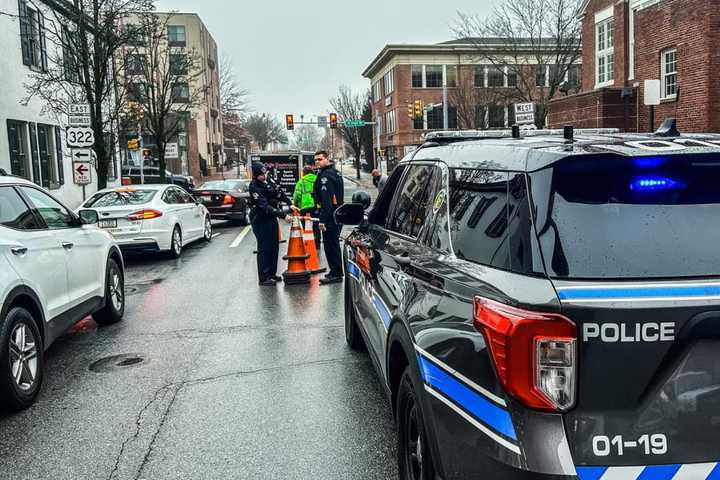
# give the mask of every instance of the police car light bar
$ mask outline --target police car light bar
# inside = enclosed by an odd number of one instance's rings
[[[506,129],[500,130],[468,130],[446,131],[436,131],[427,133],[424,138],[426,141],[459,140],[465,140],[489,138],[508,138],[512,137],[512,130]],[[548,135],[564,135],[564,129],[546,129],[524,130],[520,130],[521,137],[528,137]],[[575,129],[574,134],[596,135],[621,133],[618,128],[596,128],[594,129]]]

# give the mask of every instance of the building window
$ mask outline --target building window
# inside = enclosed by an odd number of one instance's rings
[[[446,68],[446,85],[452,88],[457,87],[458,75],[458,65],[447,65]]]
[[[444,129],[444,112],[443,107],[436,107],[427,112],[427,128],[433,130]],[[448,129],[457,129],[457,112],[456,108],[451,106],[448,111]]]
[[[423,65],[412,65],[411,69],[412,79],[412,88],[423,88]]]
[[[174,103],[188,103],[190,99],[190,93],[188,84],[183,82],[173,85],[172,90],[172,97]]]
[[[488,106],[488,128],[505,128],[505,106],[501,105],[497,105],[493,104]]]
[[[145,100],[145,84],[141,82],[131,82],[127,84],[126,91],[128,101],[139,103],[143,103]]]
[[[570,65],[568,69],[567,76],[567,80],[568,84],[572,87],[578,87],[580,84],[580,65]]]
[[[188,75],[188,62],[189,64],[188,56],[183,54],[171,54],[169,57],[169,73],[172,75]]]
[[[676,98],[678,89],[677,48],[672,48],[663,51],[661,54],[661,90],[664,98]]]
[[[507,81],[507,86],[510,87],[517,87],[517,80],[518,78],[517,71],[516,67],[508,66],[507,68],[506,66],[507,77],[506,75]]]
[[[484,65],[477,65],[475,68],[475,83],[474,81],[475,87],[481,88],[485,87],[485,73],[488,66]]]
[[[380,101],[382,97],[381,86],[380,81],[377,81],[372,84],[372,93],[373,101],[376,102]]]
[[[19,14],[22,56],[23,64],[35,69],[47,71],[47,58],[45,20],[40,10],[29,7],[26,0],[19,0]]]
[[[422,117],[414,117],[413,120],[413,129],[418,130],[422,130],[425,128],[424,125],[424,118]]]
[[[386,96],[391,94],[394,90],[394,70],[392,69],[386,73],[383,78],[384,94]]]
[[[596,23],[596,70],[597,74],[596,83],[596,87],[611,85],[614,80],[614,25],[613,18],[611,17]]]
[[[145,55],[139,54],[129,54],[126,58],[126,73],[129,75],[140,75],[144,74],[145,62]]]
[[[28,136],[27,129],[27,124],[23,122],[8,120],[7,127],[9,146],[11,173],[16,176],[31,180],[30,172],[28,163],[28,151],[27,140]]]
[[[488,68],[487,79],[487,87],[505,87],[505,76],[504,67],[495,66],[491,66]]]
[[[444,65],[426,65],[425,68],[425,86],[428,88],[437,88],[443,86],[443,77]]]
[[[170,46],[178,47],[182,47],[186,46],[186,31],[185,26],[179,25],[168,25],[167,29],[168,31],[168,42]]]
[[[635,34],[634,29],[636,10],[632,8],[629,15],[628,26],[628,79],[631,80],[635,78]]]
[[[390,133],[395,132],[396,128],[396,110],[392,110],[385,113],[385,133]]]
[[[536,81],[535,85],[539,87],[544,87],[548,86],[547,82],[548,76],[547,74],[548,70],[548,65],[541,64],[536,66],[535,70],[536,74]]]
[[[61,31],[62,55],[63,53],[62,64],[65,80],[71,83],[77,83],[79,80],[79,69],[77,63],[77,59],[75,51],[75,40],[74,42],[75,33],[67,28],[66,26],[63,26]]]
[[[548,65],[549,77],[549,81],[548,86],[554,85],[555,86],[559,85],[565,81],[567,71],[563,71],[563,67],[560,65]]]

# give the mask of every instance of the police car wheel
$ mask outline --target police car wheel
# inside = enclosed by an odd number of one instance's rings
[[[171,239],[170,256],[173,258],[180,258],[182,251],[182,234],[179,226],[175,226],[172,235]]]
[[[365,345],[358,325],[352,297],[350,291],[350,283],[347,275],[346,277],[344,298],[345,297],[344,313],[345,319],[345,335],[347,344],[354,350],[365,350]]]
[[[435,474],[426,432],[422,405],[418,396],[416,387],[412,379],[410,367],[407,367],[402,375],[398,393],[396,419],[397,417],[398,455],[399,476],[400,480],[435,480]]]

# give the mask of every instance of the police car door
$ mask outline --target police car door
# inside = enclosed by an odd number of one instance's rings
[[[387,333],[401,303],[410,286],[411,278],[408,272],[414,259],[418,257],[422,249],[417,240],[422,233],[426,218],[432,203],[433,177],[438,169],[433,163],[409,164],[405,169],[401,183],[395,193],[392,206],[383,229],[375,229],[372,240],[374,260],[371,264],[371,297],[376,330],[378,334],[378,343],[377,348],[380,353],[380,358],[384,358]]]

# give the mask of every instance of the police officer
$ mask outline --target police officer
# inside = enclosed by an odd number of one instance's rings
[[[340,244],[341,225],[336,224],[334,217],[335,210],[343,203],[344,193],[344,185],[343,180],[328,157],[328,152],[320,150],[315,155],[315,164],[319,169],[314,189],[314,196],[319,207],[320,229],[323,233],[323,240],[325,255],[328,263],[329,271],[328,275],[320,280],[321,285],[340,282],[343,278],[342,258]]]
[[[309,214],[313,218],[317,217],[316,203],[314,196],[314,186],[317,178],[314,165],[306,165],[303,169],[303,176],[297,183],[294,191],[293,202],[294,206],[300,209],[300,215],[304,217]],[[318,223],[313,222],[313,228],[314,240],[316,248],[320,247],[321,234]]]
[[[262,163],[256,162],[252,164],[253,179],[249,187],[250,199],[252,207],[250,214],[250,219],[253,231],[257,241],[257,260],[259,284],[265,286],[272,286],[283,279],[277,273],[277,269],[279,250],[279,227],[277,219],[283,217],[290,222],[289,207],[283,207],[279,204],[284,201],[289,205],[290,201],[282,190],[272,183],[268,182],[266,167]]]

